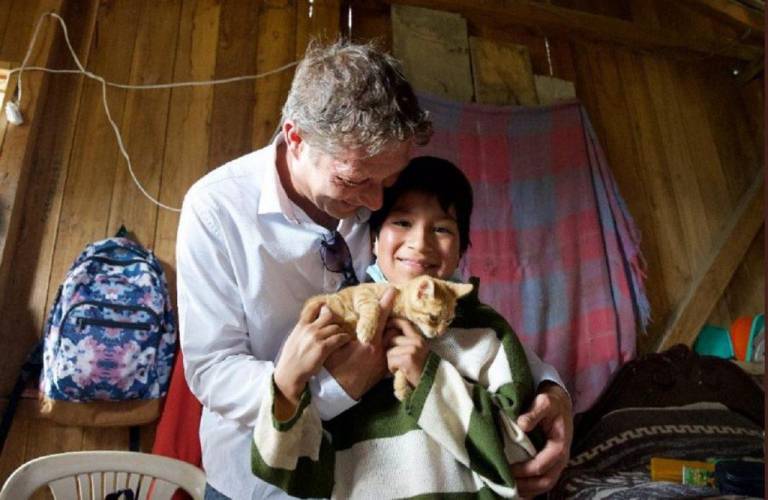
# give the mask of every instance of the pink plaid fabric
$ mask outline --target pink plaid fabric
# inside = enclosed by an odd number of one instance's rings
[[[648,322],[649,308],[643,285],[639,235],[619,193],[585,110],[576,102],[566,102],[549,107],[498,107],[450,102],[422,94],[419,102],[432,113],[436,133],[428,146],[414,149],[414,156],[425,154],[443,157],[456,163],[468,176],[474,189],[475,201],[471,235],[472,244],[464,263],[464,274],[481,277],[480,298],[504,315],[524,342],[558,369],[572,395],[576,411],[583,411],[592,404],[618,368],[635,356],[636,331]]]

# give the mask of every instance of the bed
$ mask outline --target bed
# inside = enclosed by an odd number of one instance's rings
[[[707,498],[720,497],[720,493],[715,487],[686,485],[650,480],[650,457],[704,460],[711,458],[746,458],[762,461],[764,454],[764,392],[751,376],[729,361],[695,354],[682,344],[660,354],[650,354],[626,364],[616,375],[606,390],[589,411],[577,416],[570,463],[549,498],[591,499],[658,498]]]

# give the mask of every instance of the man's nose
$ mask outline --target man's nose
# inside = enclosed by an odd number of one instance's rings
[[[367,208],[372,211],[378,210],[382,206],[383,202],[383,191],[381,186],[377,186],[367,190],[360,195],[361,204]]]

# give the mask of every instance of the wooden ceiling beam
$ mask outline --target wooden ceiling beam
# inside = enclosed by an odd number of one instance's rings
[[[624,20],[555,6],[541,2],[524,0],[383,0],[387,3],[414,6],[463,14],[470,21],[476,20],[493,27],[503,29],[522,26],[540,31],[544,34],[561,36],[566,38],[587,39],[624,45],[634,49],[647,50],[682,58],[719,56],[751,61],[763,54],[762,47],[744,45],[737,40],[718,38],[703,34],[694,38],[681,35],[677,33],[644,27]]]
[[[764,180],[762,170],[743,196],[714,246],[714,250],[702,271],[695,277],[687,294],[671,317],[657,351],[663,351],[676,344],[681,343],[692,346],[699,332],[715,307],[764,222]]]
[[[754,33],[764,36],[764,16],[756,11],[732,0],[683,0],[683,2],[692,8],[700,12],[717,18],[717,19],[749,29]]]

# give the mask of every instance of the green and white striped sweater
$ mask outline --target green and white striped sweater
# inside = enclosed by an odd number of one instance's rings
[[[535,447],[514,422],[522,409],[527,408],[534,395],[533,381],[522,346],[507,322],[491,308],[478,302],[476,289],[471,295],[460,300],[454,322],[444,336],[429,341],[431,350],[418,385],[408,399],[401,403],[393,396],[392,379],[385,379],[365,395],[357,405],[330,421],[322,422],[306,390],[301,399],[296,413],[288,422],[274,420],[274,382],[260,390],[269,391],[270,397],[264,398],[253,434],[252,469],[257,476],[296,497],[367,498],[478,498],[517,497],[517,490],[508,464],[526,460],[535,454]]]

